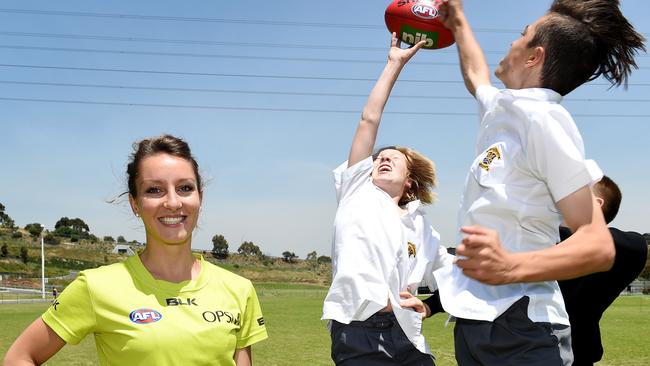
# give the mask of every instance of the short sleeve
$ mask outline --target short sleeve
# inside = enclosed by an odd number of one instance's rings
[[[567,112],[556,111],[546,114],[544,120],[531,122],[528,134],[527,158],[533,172],[541,180],[545,182],[555,202],[557,202],[586,185],[591,185],[602,177],[602,173],[595,162],[585,160],[582,140],[577,131],[572,131],[565,123],[561,123],[561,119],[571,119]],[[574,126],[572,120],[569,126]]]
[[[245,348],[251,345],[268,338],[264,320],[257,295],[253,285],[249,283],[249,290],[246,302],[246,307],[242,313],[242,323],[237,336],[237,343],[236,348],[239,349]]]
[[[337,198],[337,202],[340,203],[360,188],[365,183],[369,181],[373,169],[372,156],[370,156],[349,167],[348,166],[348,162],[346,161],[340,165],[333,171]]]
[[[94,332],[96,324],[96,317],[91,298],[88,289],[87,277],[82,271],[77,278],[69,285],[65,289],[45,312],[42,316],[42,320],[67,343],[72,344],[77,344],[89,333]]]
[[[476,90],[475,96],[478,103],[479,109],[479,116],[482,122],[484,116],[490,111],[491,111],[496,102],[497,97],[500,91],[495,87],[489,84],[480,85]]]

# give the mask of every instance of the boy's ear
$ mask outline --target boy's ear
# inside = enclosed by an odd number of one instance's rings
[[[526,66],[528,67],[532,67],[537,65],[541,65],[543,63],[545,54],[545,49],[541,46],[534,46],[526,62]]]

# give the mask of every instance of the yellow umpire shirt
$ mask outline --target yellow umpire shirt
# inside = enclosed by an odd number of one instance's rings
[[[250,281],[214,265],[197,256],[201,262],[201,272],[196,280],[173,283],[154,279],[141,262],[136,254],[123,262],[81,272],[78,278],[66,288],[41,317],[66,343],[77,344],[89,333],[94,333],[100,365],[235,365],[233,358],[235,349],[244,348],[268,337],[256,293]]]

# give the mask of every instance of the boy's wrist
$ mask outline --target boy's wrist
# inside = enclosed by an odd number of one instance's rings
[[[425,318],[428,318],[432,316],[432,313],[430,308],[427,303],[423,303],[423,305],[425,309]]]

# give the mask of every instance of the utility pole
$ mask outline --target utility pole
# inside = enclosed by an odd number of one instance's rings
[[[41,260],[42,276],[41,280],[42,284],[42,299],[45,299],[45,278],[44,271],[45,267],[44,254],[44,237],[45,236],[41,235]]]

